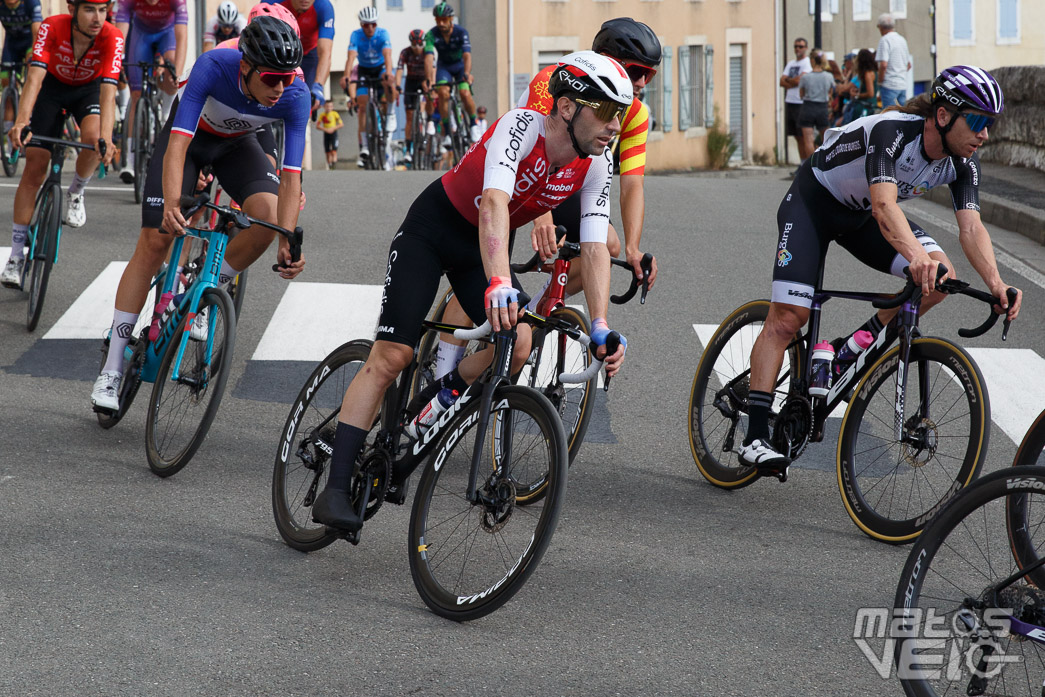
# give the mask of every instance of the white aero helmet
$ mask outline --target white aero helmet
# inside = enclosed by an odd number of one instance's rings
[[[217,20],[220,25],[225,26],[231,26],[235,24],[240,15],[236,5],[228,0],[226,0],[219,5],[217,12]]]
[[[549,79],[549,92],[554,100],[563,95],[573,98],[579,97],[585,100],[595,100],[614,103],[612,109],[626,108],[633,103],[633,85],[623,67],[613,59],[590,50],[585,50],[572,53],[563,57]]]
[[[376,7],[370,6],[365,6],[358,13],[358,18],[360,22],[367,23],[376,23],[378,18],[378,11]]]

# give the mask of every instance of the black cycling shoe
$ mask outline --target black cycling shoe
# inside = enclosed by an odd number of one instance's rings
[[[391,503],[398,505],[402,505],[405,501],[408,493],[409,485],[409,479],[406,479],[401,482],[396,482],[394,477],[393,477],[385,493],[385,501]]]
[[[361,529],[363,521],[355,510],[347,491],[326,487],[317,497],[312,507],[312,515],[313,521],[333,528],[350,532],[355,532]]]

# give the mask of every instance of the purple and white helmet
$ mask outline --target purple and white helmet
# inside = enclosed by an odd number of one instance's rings
[[[1004,108],[1004,98],[1001,87],[993,76],[985,70],[974,66],[959,65],[943,69],[932,84],[932,101],[934,105],[940,100],[949,103],[959,110],[978,110],[994,115],[1001,114]]]

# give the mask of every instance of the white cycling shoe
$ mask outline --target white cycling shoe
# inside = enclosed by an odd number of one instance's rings
[[[123,373],[115,371],[107,371],[101,373],[95,381],[91,397],[91,401],[95,407],[115,412],[119,410],[119,396]]]
[[[207,339],[209,326],[208,319],[208,309],[206,308],[200,310],[193,320],[190,329],[190,339],[197,341],[204,341]]]
[[[86,217],[84,201],[84,194],[68,194],[68,204],[64,221],[68,226],[76,228],[83,226],[86,221]]]
[[[741,462],[746,465],[758,469],[760,474],[775,476],[782,482],[786,481],[789,467],[791,462],[788,457],[777,452],[770,443],[762,439],[755,439],[749,444],[740,446],[736,451]]]
[[[20,258],[10,257],[0,275],[0,285],[10,288],[17,289],[21,289],[22,285],[22,276],[25,262],[24,258]]]

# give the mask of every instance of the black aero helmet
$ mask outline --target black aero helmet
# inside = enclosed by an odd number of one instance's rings
[[[441,2],[433,7],[433,15],[436,17],[454,17],[454,9],[447,2]]]
[[[245,59],[256,67],[262,66],[289,72],[299,67],[302,61],[303,51],[300,39],[291,26],[285,22],[270,15],[260,15],[250,22],[240,36],[239,47]]]
[[[660,42],[656,35],[648,25],[627,17],[622,17],[605,21],[593,40],[592,51],[603,53],[622,61],[633,61],[652,66],[660,65],[662,52]]]

